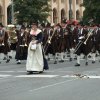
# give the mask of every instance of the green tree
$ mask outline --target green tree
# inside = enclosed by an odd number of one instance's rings
[[[46,21],[46,20],[49,15],[50,10],[51,11],[49,3],[48,5],[49,0],[14,0],[14,4],[15,16],[17,20],[17,23],[21,24],[25,22],[27,22],[29,24],[34,21],[38,21],[43,22],[41,21]]]
[[[96,22],[97,24],[100,23],[100,0],[84,0],[82,5],[85,7],[84,16],[83,15],[83,20],[86,24],[89,20],[93,19],[95,24]]]

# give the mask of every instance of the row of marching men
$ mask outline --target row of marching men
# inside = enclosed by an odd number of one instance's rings
[[[25,41],[26,43],[26,34],[25,29],[23,26],[20,30],[16,30],[16,28],[14,27],[10,28],[9,31],[5,29],[3,25],[2,24],[1,22],[0,24],[0,58],[1,56],[2,58],[1,54],[4,54],[4,56],[3,60],[6,60],[6,64],[7,63],[11,60],[9,59],[12,59],[12,55],[14,54],[11,53],[16,52],[15,60],[16,59],[18,61],[17,64],[20,64],[20,60],[23,59],[23,60],[26,59],[27,56],[27,48],[25,48],[26,50],[23,50],[20,48],[22,44],[23,45]],[[22,55],[20,54],[23,53]],[[1,60],[3,58],[0,59]],[[24,54],[26,55],[23,55]],[[1,61],[0,62],[1,64]]]
[[[85,55],[86,61],[86,65],[88,65],[88,54],[92,52],[93,60],[92,62],[94,63],[95,62],[95,58],[96,52],[97,50],[100,54],[100,26],[93,25],[91,26],[83,26],[79,24],[75,25],[74,23],[68,24],[67,24],[65,20],[60,23],[62,24],[58,24],[54,26],[51,26],[50,22],[49,24],[48,22],[46,26],[44,23],[39,26],[39,29],[41,29],[43,38],[42,43],[43,47],[43,51],[45,55],[45,57],[49,59],[49,54],[52,54],[54,58],[55,62],[54,60],[55,65],[57,62],[57,53],[59,53],[61,58],[60,62],[64,62],[64,56],[66,52],[69,56],[69,60],[72,61],[72,57],[73,58],[71,54],[72,54],[71,49],[75,49],[74,53],[75,53],[77,58],[77,62],[75,66],[80,66],[80,55],[83,53]],[[4,53],[5,57],[3,58],[6,59],[6,63],[8,63],[9,62],[12,55],[11,55],[14,50],[16,52],[15,57],[16,61],[17,59],[17,64],[21,64],[21,60],[26,60],[27,58],[28,49],[30,41],[31,41],[31,37],[30,32],[31,34],[31,28],[25,28],[23,25],[20,30],[16,30],[16,28],[15,27],[11,28],[8,32],[3,29],[3,25],[1,23],[0,26],[0,53]],[[10,55],[9,53],[10,51]]]
[[[57,55],[59,52],[61,59],[59,62],[64,62],[64,58],[66,53],[66,51],[69,57],[69,61],[72,61],[73,60],[73,56],[72,54],[74,53],[77,59],[77,64],[76,62],[75,66],[80,66],[80,62],[81,54],[84,54],[84,56],[86,63],[84,64],[88,65],[88,55],[91,54],[92,59],[92,63],[95,63],[96,59],[96,54],[97,52],[100,57],[100,25],[98,25],[94,24],[89,26],[77,24],[77,26],[75,23],[67,24],[65,20],[64,20],[59,24],[58,24],[54,27],[50,26],[50,23],[45,27],[43,29],[44,36],[43,41],[44,50],[46,58],[50,59],[49,58],[49,54],[52,54],[54,57],[54,61],[55,59],[54,64],[58,63],[57,62]],[[73,50],[74,48],[74,52],[70,52]]]

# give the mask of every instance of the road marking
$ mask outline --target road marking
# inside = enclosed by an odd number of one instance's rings
[[[43,75],[39,74],[41,75],[34,74],[30,75],[18,75],[4,74],[0,74],[0,79],[11,77],[16,78],[53,78],[57,77],[62,78],[76,78],[74,79],[79,78],[84,78],[89,79],[87,78],[94,79],[100,79],[100,75],[91,75],[79,74],[67,75],[61,76],[63,75],[45,75],[47,74]]]
[[[100,79],[100,76],[88,76],[89,78],[96,79]]]
[[[28,91],[30,92],[37,91],[43,89],[56,86],[59,85],[66,83],[71,82],[75,80],[78,80],[76,79],[72,79],[70,80],[65,81],[61,82],[60,82],[53,84],[45,86],[42,86],[42,87],[31,90]]]
[[[77,78],[77,76],[73,75],[66,75],[61,77],[65,78]]]
[[[13,76],[11,75],[1,75],[0,73],[0,79],[4,79],[5,78]]]
[[[27,72],[25,71],[14,71],[17,72]]]
[[[0,71],[1,72],[5,73],[5,72],[9,73],[10,72],[16,72],[14,71]]]
[[[29,78],[33,78],[31,77],[38,78],[51,78],[59,76],[60,75],[21,75],[17,76],[14,77],[16,77],[25,78],[23,77]]]
[[[100,76],[96,75],[66,75],[61,77],[66,78],[86,78],[89,79],[87,78],[96,79],[100,79]]]
[[[13,76],[11,75],[7,75],[3,74],[1,75],[0,73],[0,77],[4,77]]]

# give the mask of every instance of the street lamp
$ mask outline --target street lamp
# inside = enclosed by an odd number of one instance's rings
[[[12,20],[12,24],[14,24],[14,5],[13,0],[11,0],[11,10]]]
[[[71,9],[72,0],[69,0],[69,20],[71,20],[72,16],[72,7]]]

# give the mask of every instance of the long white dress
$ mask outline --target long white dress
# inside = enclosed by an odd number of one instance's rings
[[[32,44],[32,42],[30,42],[28,49],[28,53],[26,65],[26,70],[29,71],[43,71],[44,62],[43,61],[43,57],[42,50],[41,43],[39,43],[38,42],[37,47],[35,51],[33,51],[30,49]]]

